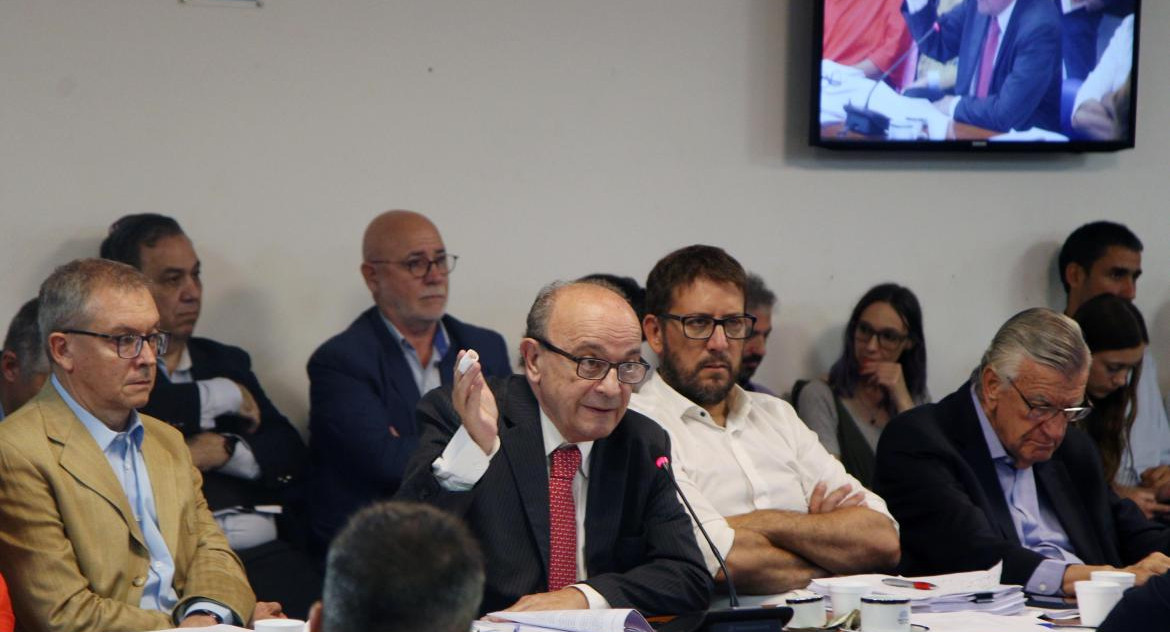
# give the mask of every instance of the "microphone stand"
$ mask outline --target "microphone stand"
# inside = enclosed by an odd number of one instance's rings
[[[724,575],[728,592],[730,608],[709,610],[680,616],[666,625],[659,628],[659,632],[682,632],[687,631],[710,632],[780,632],[793,615],[792,609],[787,607],[740,607],[732,576],[718,548],[708,534],[673,474],[668,456],[659,456],[655,466],[664,471],[715,557]]]

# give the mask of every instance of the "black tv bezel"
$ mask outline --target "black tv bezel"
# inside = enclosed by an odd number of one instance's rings
[[[895,141],[868,139],[825,139],[820,134],[821,64],[823,56],[825,0],[813,0],[814,8],[813,40],[811,46],[811,95],[809,111],[809,145],[825,149],[850,151],[855,150],[904,152],[956,152],[969,154],[992,153],[1105,153],[1131,149],[1136,146],[1141,21],[1142,0],[1134,0],[1134,12],[1133,61],[1131,69],[1131,99],[1129,117],[1129,137],[1125,140],[1096,141],[1076,139],[1065,142],[965,140],[920,141]]]

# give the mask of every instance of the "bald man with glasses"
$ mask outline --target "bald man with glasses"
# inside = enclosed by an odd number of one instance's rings
[[[969,381],[939,403],[920,406],[894,419],[886,428],[877,449],[875,486],[901,524],[904,574],[925,575],[987,569],[1002,561],[1002,583],[1023,585],[1029,594],[1059,598],[1075,595],[1074,584],[1096,570],[1124,569],[1136,574],[1138,585],[1170,569],[1170,527],[1148,520],[1131,500],[1119,498],[1105,480],[1100,457],[1090,437],[1074,425],[1092,411],[1085,397],[1091,355],[1075,321],[1050,309],[1036,308],[1016,314],[999,329]]]
[[[426,217],[413,211],[395,210],[380,214],[369,223],[363,238],[360,271],[375,303],[340,333],[323,343],[311,356],[307,368],[310,385],[310,453],[314,474],[310,482],[310,545],[322,556],[334,535],[358,509],[377,500],[389,498],[398,490],[407,461],[419,445],[413,411],[420,398],[433,388],[450,384],[457,352],[462,349],[476,349],[485,374],[498,377],[512,373],[504,340],[497,332],[466,323],[446,313],[450,277],[459,259],[448,250],[436,226]]]

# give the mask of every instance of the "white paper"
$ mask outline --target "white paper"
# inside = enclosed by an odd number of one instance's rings
[[[477,628],[473,626],[473,630],[500,630],[522,632],[532,626],[532,630],[554,630],[566,632],[652,632],[652,629],[641,614],[631,609],[603,609],[601,610],[574,610],[507,612],[492,612],[489,616],[514,622],[522,625],[511,628]]]
[[[877,574],[860,575],[812,580],[809,589],[820,594],[829,595],[832,585],[842,582],[862,582],[868,584],[872,593],[908,598],[911,602],[912,612],[936,613],[940,612],[977,611],[1005,615],[1014,615],[1024,610],[1026,599],[1020,586],[999,584],[1002,568],[1002,562],[987,570],[931,576],[903,578],[932,583],[937,588],[927,590],[885,585],[882,580],[892,576]],[[991,597],[976,600],[975,595]]]
[[[957,612],[953,613],[920,613],[911,615],[911,623],[928,627],[931,632],[987,632],[991,630],[998,632],[1051,632],[1051,628],[1043,625],[1034,615],[1012,616],[1003,616],[980,612]]]

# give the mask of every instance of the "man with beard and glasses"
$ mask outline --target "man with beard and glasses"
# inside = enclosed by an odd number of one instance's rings
[[[761,364],[767,352],[766,344],[772,331],[772,315],[777,300],[775,295],[765,284],[762,278],[754,273],[749,273],[746,278],[745,294],[746,312],[755,317],[754,326],[751,334],[743,343],[742,361],[738,376],[738,384],[747,391],[762,393],[775,396],[775,392],[768,388],[751,380]]]
[[[862,487],[824,448],[787,402],[771,396],[749,392],[736,384],[745,342],[752,335],[754,317],[745,312],[745,272],[739,263],[719,247],[695,245],[672,252],[655,265],[647,280],[646,311],[643,326],[648,343],[661,359],[658,371],[631,400],[631,408],[658,421],[670,434],[677,480],[725,559],[737,588],[746,593],[769,594],[805,586],[814,577],[891,570],[900,558],[897,527],[883,500]],[[724,581],[713,554],[704,547],[709,572]]]

